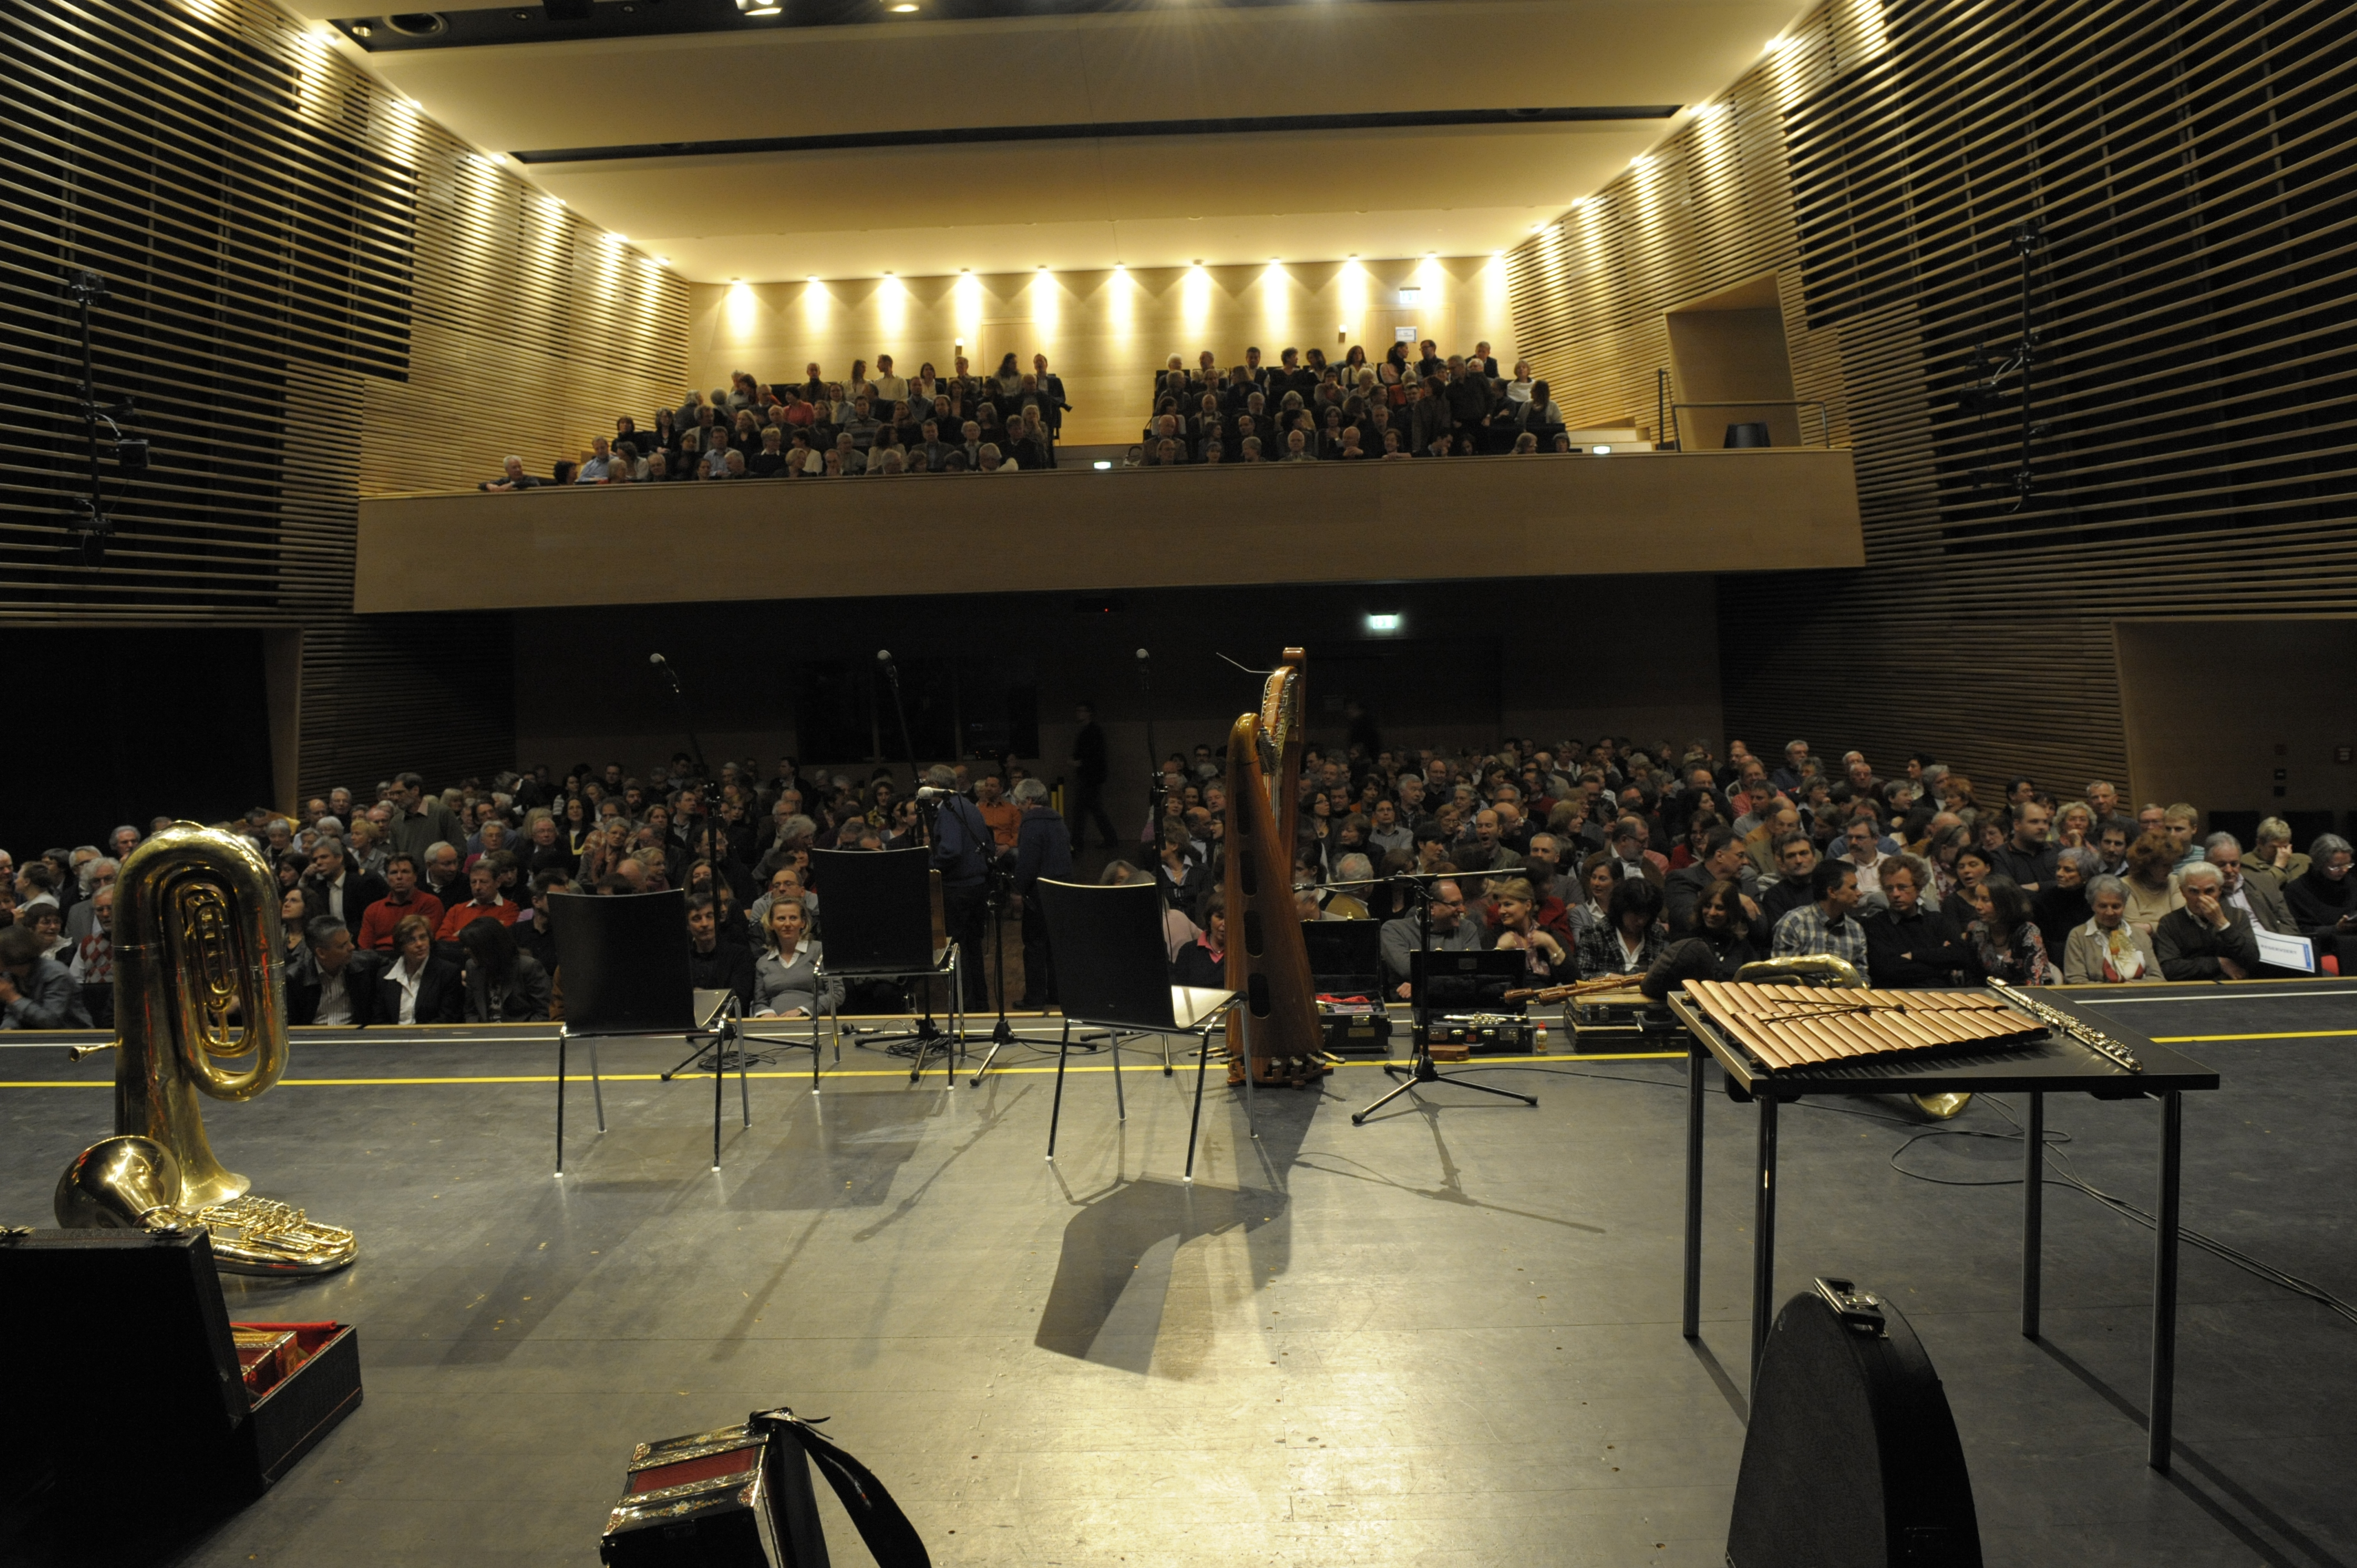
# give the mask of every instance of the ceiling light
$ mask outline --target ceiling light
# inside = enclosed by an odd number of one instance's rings
[[[821,280],[817,275],[814,274],[806,276],[806,283],[810,285],[818,285]]]
[[[1638,168],[1644,168],[1652,166],[1656,160],[1652,155],[1641,155],[1631,159],[1631,166]]]
[[[970,268],[960,268],[960,275],[970,275]]]
[[[773,5],[746,9],[741,13],[746,16],[758,18],[774,16],[780,15],[780,7]]]
[[[1348,255],[1347,259],[1353,262],[1359,260],[1359,253],[1353,252]]]
[[[544,199],[547,205],[552,208],[562,209],[566,205],[562,198],[548,197]]]
[[[1787,46],[1789,39],[1779,38],[1768,41],[1764,47],[1764,52],[1771,53],[1779,51]]]
[[[659,267],[668,267],[671,263],[667,257],[657,255],[649,258],[651,264]]]
[[[619,233],[609,233],[607,237],[609,242],[617,243],[628,243],[629,236]]]
[[[917,12],[919,8],[918,5],[905,2],[895,5],[890,7],[891,11],[897,14],[909,14]]]
[[[372,28],[367,24],[359,24],[352,27],[351,33],[355,38],[365,39],[371,36]]]
[[[1491,253],[1492,259],[1498,259],[1501,258],[1505,255],[1505,252],[1501,250],[1494,250]]]
[[[404,110],[412,113],[420,113],[420,105],[414,101],[405,97],[396,99],[397,105]]]

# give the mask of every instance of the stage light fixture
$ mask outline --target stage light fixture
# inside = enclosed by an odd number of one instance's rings
[[[1106,471],[1113,468],[1114,465],[1110,460],[1095,460],[1092,465],[1093,469],[1097,471]]]
[[[1599,445],[1590,448],[1595,455],[1609,455],[1612,449],[1609,445]]]
[[[1367,613],[1363,618],[1364,629],[1371,635],[1394,635],[1399,632],[1404,625],[1404,615],[1394,612]]]

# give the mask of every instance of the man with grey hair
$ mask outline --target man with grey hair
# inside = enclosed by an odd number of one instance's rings
[[[543,487],[544,481],[524,473],[522,459],[519,456],[510,455],[504,458],[502,475],[498,478],[482,482],[479,487],[480,491],[503,493]]]
[[[91,933],[95,926],[94,903],[98,893],[113,886],[119,872],[119,862],[111,857],[101,856],[83,863],[77,873],[82,896],[67,913],[63,933],[78,944]]]
[[[2256,929],[2294,937],[2300,934],[2278,886],[2271,878],[2244,876],[2241,845],[2233,834],[2221,831],[2209,835],[2204,843],[2206,863],[2220,872],[2223,903],[2248,915]]]
[[[1061,815],[1048,804],[1049,789],[1043,779],[1028,776],[1015,783],[1011,797],[1020,814],[1017,826],[1014,878],[1014,907],[1020,918],[1024,984],[1022,997],[1015,1005],[1025,1010],[1043,1009],[1055,1002],[1057,993],[1044,921],[1034,891],[1039,879],[1069,879],[1071,870],[1071,843],[1068,826]]]
[[[2257,970],[2261,961],[2250,916],[2243,909],[2228,907],[2223,900],[2223,879],[2218,867],[2203,860],[2184,867],[2176,875],[2183,907],[2164,916],[2156,925],[2152,942],[2164,976],[2170,981],[2245,979]]]
[[[125,824],[115,828],[109,837],[109,854],[118,863],[128,856],[142,841],[142,835],[135,826]]]

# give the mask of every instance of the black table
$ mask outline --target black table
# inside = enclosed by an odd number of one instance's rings
[[[2135,1072],[2057,1029],[2035,1045],[2015,1049],[1770,1070],[1708,1019],[1683,991],[1668,1001],[1688,1035],[1688,1115],[1683,1332],[1690,1340],[1699,1335],[1705,1062],[1715,1057],[1737,1091],[1759,1108],[1750,1353],[1754,1377],[1772,1317],[1778,1105],[1812,1095],[1934,1094],[1953,1092],[2020,1092],[2027,1095],[2021,1332],[2032,1339],[2040,1337],[2044,1097],[2051,1092],[2085,1092],[2101,1101],[2155,1097],[2163,1102],[2155,1252],[2148,1464],[2158,1471],[2169,1470],[2173,1407],[2183,1092],[2218,1089],[2218,1073],[2182,1055],[2072,1007],[2070,999],[2041,991],[2038,1001],[2126,1046],[2142,1066]]]

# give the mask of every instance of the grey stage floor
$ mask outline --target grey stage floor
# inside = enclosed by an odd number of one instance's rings
[[[1196,1185],[1179,1184],[1190,1078],[1134,1070],[1128,1122],[1114,1119],[1113,1085],[1096,1062],[1067,1084],[1064,1143],[1054,1165],[1041,1159],[1053,1079],[1027,1060],[1025,1071],[911,1089],[888,1060],[865,1053],[815,1101],[791,1066],[753,1082],[754,1127],[735,1125],[734,1089],[724,1170],[709,1166],[709,1088],[691,1083],[608,1082],[607,1134],[576,1088],[570,1174],[551,1178],[552,1052],[541,1044],[404,1044],[390,1034],[299,1045],[289,1082],[252,1104],[208,1106],[222,1157],[258,1188],[354,1228],[363,1259],[348,1274],[294,1286],[230,1282],[233,1316],[333,1316],[360,1326],[367,1402],[263,1501],[194,1541],[186,1561],[240,1565],[587,1564],[632,1443],[742,1419],[747,1410],[786,1402],[869,1462],[902,1500],[941,1563],[1718,1563],[1743,1432],[1751,1115],[1713,1091],[1704,1346],[1678,1334],[1682,1066],[1658,1059],[1491,1075],[1537,1092],[1535,1111],[1459,1090],[1354,1129],[1346,1113],[1386,1081],[1368,1066],[1338,1071],[1321,1092],[1267,1093],[1245,1138],[1241,1102],[1214,1084]],[[2147,1471],[2138,1412],[2144,1405],[2150,1233],[2083,1196],[2050,1187],[2046,1341],[2018,1337],[2018,1185],[1952,1185],[1909,1179],[1892,1155],[1918,1130],[1873,1101],[1785,1116],[1780,1293],[1847,1273],[1903,1306],[1946,1380],[1972,1469],[1988,1562],[2004,1565],[2357,1563],[2357,1326],[2190,1249],[2186,1264],[2175,1474]],[[2356,990],[2273,1004],[2207,991],[2124,1005],[2113,1015],[2167,1037],[2271,1033],[2185,1047],[2222,1070],[2222,1092],[2188,1098],[2187,1223],[2351,1298]],[[62,1067],[53,1047],[0,1049],[0,1220],[42,1223],[62,1164],[109,1125],[104,1060]],[[2090,1181],[2149,1206],[2158,1109],[2148,1102],[2055,1101],[2073,1167]],[[1998,1138],[1932,1137],[1901,1156],[1908,1170],[1965,1184],[2012,1182],[2019,1145]],[[648,1075],[677,1055],[657,1044],[608,1047],[607,1069]],[[1986,1098],[1952,1126],[2001,1135],[2013,1130]],[[839,1561],[865,1560],[829,1498]]]

